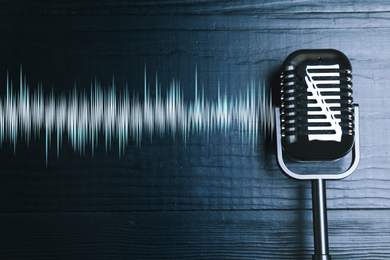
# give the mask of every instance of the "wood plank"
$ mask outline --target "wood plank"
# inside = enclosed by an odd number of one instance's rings
[[[385,2],[377,0],[366,1],[360,0],[352,2],[345,0],[340,1],[336,4],[332,1],[328,0],[315,3],[308,0],[301,0],[288,2],[275,0],[264,2],[253,2],[245,0],[234,1],[222,0],[207,0],[203,1],[191,0],[182,1],[178,0],[172,1],[167,0],[163,1],[119,1],[119,0],[107,2],[102,0],[91,2],[86,0],[80,1],[61,1],[54,3],[47,1],[22,1],[2,0],[3,7],[1,14],[6,15],[24,15],[28,14],[41,15],[71,16],[78,15],[134,15],[147,13],[148,14],[168,14],[172,15],[183,14],[197,14],[201,15],[210,14],[247,14],[282,13],[301,13],[307,15],[314,13],[335,12],[346,12],[354,14],[363,12],[368,13],[379,13],[389,11],[389,4]]]
[[[114,213],[110,212],[92,213],[64,213],[0,214],[0,258],[5,259],[20,259],[26,257],[30,259],[139,259],[310,259],[313,252],[311,211],[272,211],[265,211],[159,212],[132,212]],[[390,233],[389,210],[330,210],[329,215],[329,228],[330,251],[333,259],[385,259],[390,257]]]
[[[185,15],[181,14],[177,15],[161,14],[151,16],[147,15],[109,16],[36,16],[32,15],[20,17],[16,16],[0,16],[0,30],[6,32],[16,32],[14,31],[29,33],[53,33],[80,32],[84,33],[89,32],[104,32],[108,33],[129,32],[137,32],[141,34],[147,32],[155,32],[160,30],[164,30],[168,32],[176,31],[191,32],[206,31],[221,32],[225,31],[252,32],[268,32],[272,31],[289,34],[294,33],[298,33],[304,30],[311,31],[332,30],[332,31],[361,29],[359,30],[376,27],[375,29],[389,28],[388,17],[388,12],[377,12],[369,13],[371,19],[366,19],[368,13],[328,12],[330,13],[314,13],[310,14],[306,13],[273,13],[257,15],[255,14],[224,14],[226,15],[217,14],[204,16],[195,14]],[[25,23],[26,19],[30,23]],[[48,19],[52,22],[47,23]]]

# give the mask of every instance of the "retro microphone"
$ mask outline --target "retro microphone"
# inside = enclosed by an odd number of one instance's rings
[[[312,186],[312,200],[314,239],[314,251],[313,260],[330,260],[327,224],[326,191],[325,180],[337,180],[349,176],[357,167],[359,160],[359,138],[358,105],[353,105],[351,65],[347,57],[339,51],[330,49],[320,49],[318,50],[301,50],[294,52],[288,56],[283,64],[281,76],[281,94],[280,107],[275,107],[276,121],[277,158],[280,169],[288,176],[300,180],[311,180]],[[341,158],[352,152],[352,159],[349,168],[343,172],[334,174],[321,173],[321,169],[315,173],[295,173],[285,164],[284,155],[300,162],[318,162],[327,163]]]

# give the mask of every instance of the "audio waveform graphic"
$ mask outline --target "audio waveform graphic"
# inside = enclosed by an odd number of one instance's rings
[[[252,81],[243,92],[236,96],[228,97],[226,93],[222,93],[218,82],[218,96],[216,100],[210,100],[204,96],[204,89],[198,92],[197,71],[195,71],[194,100],[189,102],[184,101],[179,81],[173,79],[165,95],[161,93],[156,72],[155,96],[151,97],[145,69],[144,82],[144,95],[141,99],[138,93],[131,93],[128,88],[121,92],[117,91],[114,81],[109,87],[103,88],[95,81],[88,90],[77,90],[76,86],[67,96],[63,93],[57,96],[52,92],[46,95],[40,85],[36,90],[31,91],[21,70],[19,91],[14,90],[7,72],[6,94],[0,101],[0,145],[10,143],[16,152],[17,143],[21,140],[29,144],[31,140],[44,134],[46,146],[46,164],[48,160],[48,153],[53,140],[57,143],[57,159],[59,155],[64,136],[66,136],[73,149],[81,154],[91,147],[93,153],[100,138],[104,139],[106,150],[110,148],[112,141],[117,141],[119,145],[119,157],[124,153],[127,145],[132,141],[139,147],[143,138],[151,139],[156,135],[162,136],[168,134],[174,138],[179,135],[185,142],[191,134],[205,135],[209,136],[215,132],[225,133],[238,127],[242,140],[247,140],[253,147],[257,142],[259,134],[272,133],[274,128],[273,118],[274,114],[270,95],[263,84]]]

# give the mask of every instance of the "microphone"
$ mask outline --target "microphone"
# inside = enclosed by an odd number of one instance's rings
[[[352,68],[349,60],[341,51],[330,49],[318,49],[314,50],[298,50],[289,55],[283,63],[280,86],[280,107],[275,108],[276,125],[277,159],[280,168],[287,176],[300,180],[312,180],[313,221],[315,254],[313,256],[313,260],[330,260],[327,229],[326,198],[325,180],[337,180],[349,176],[357,167],[359,160],[359,120],[358,116],[359,106],[353,103],[352,92]],[[347,170],[338,174],[321,173],[321,169],[312,174],[292,172],[287,166],[284,160],[284,154],[299,162],[317,162],[328,163],[342,158],[351,152],[352,158],[351,164]]]
[[[354,128],[352,98],[351,65],[347,57],[339,51],[333,50],[302,50],[293,53],[286,59],[283,65],[284,70],[281,75],[281,100],[282,140],[284,149],[291,155],[300,161],[325,160],[332,160],[340,158],[350,151],[354,142]]]

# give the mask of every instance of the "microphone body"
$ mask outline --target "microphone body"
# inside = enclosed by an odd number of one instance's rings
[[[354,143],[354,121],[352,99],[351,65],[347,57],[338,50],[300,50],[289,55],[284,62],[281,77],[281,106],[280,110],[281,123],[282,145],[289,156],[300,161],[325,161],[334,160],[342,157],[350,151]]]

